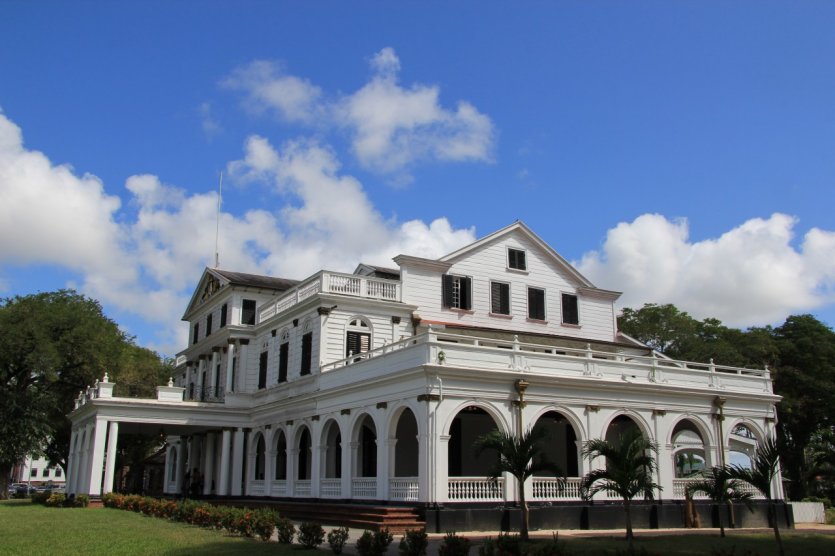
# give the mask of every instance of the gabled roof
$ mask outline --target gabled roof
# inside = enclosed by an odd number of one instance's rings
[[[265,290],[271,290],[276,293],[285,291],[297,285],[299,281],[295,280],[215,269],[206,267],[190,300],[182,319],[187,321],[190,314],[217,292],[229,286],[237,286],[247,288],[255,288]]]
[[[488,235],[460,249],[442,257],[438,260],[453,263],[460,259],[469,253],[493,241],[516,232],[524,235],[547,254],[561,268],[583,286],[597,290],[595,286],[566,260],[538,236],[526,225],[518,220],[512,224]],[[615,293],[620,294],[620,292],[610,292]]]
[[[292,288],[301,281],[290,279],[250,274],[217,269],[207,269],[220,275],[228,279],[231,285],[236,285],[269,289],[273,289],[283,291]]]
[[[400,280],[400,273],[399,269],[384,267],[362,263],[360,263],[352,274],[364,276],[372,276],[378,278],[396,280]]]

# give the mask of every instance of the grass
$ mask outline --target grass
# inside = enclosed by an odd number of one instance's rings
[[[128,555],[240,555],[255,556],[269,554],[275,556],[298,554],[293,548],[273,542],[269,543],[226,535],[222,532],[206,530],[193,526],[140,515],[132,512],[101,508],[56,509],[33,504],[28,500],[0,501],[0,552],[4,555],[27,555],[43,554],[80,555],[105,554],[109,556]]]
[[[230,536],[192,526],[144,516],[132,512],[102,508],[90,509],[55,509],[33,504],[27,500],[0,501],[0,554],[30,556],[36,554],[89,555],[104,554],[116,556],[153,554],[180,555],[236,555],[257,556],[264,554],[287,556],[300,554],[298,545],[289,546]],[[761,534],[729,531],[726,540],[714,535],[639,536],[634,544],[638,551],[645,549],[648,555],[728,555],[743,556],[749,554],[768,556],[778,553],[772,532],[764,530]],[[787,555],[835,554],[835,535],[818,534],[801,531],[783,531]],[[614,555],[625,551],[627,543],[620,537],[562,538],[571,553],[579,555]],[[327,545],[323,545],[324,554],[328,554]],[[478,554],[475,546],[470,555]],[[397,546],[398,537],[392,545]]]

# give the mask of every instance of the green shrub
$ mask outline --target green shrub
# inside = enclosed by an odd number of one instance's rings
[[[61,493],[54,493],[49,495],[44,504],[49,507],[62,507],[66,506],[66,502],[67,500],[65,495]]]
[[[330,547],[334,554],[338,555],[342,553],[344,546],[348,539],[349,535],[349,529],[346,527],[339,527],[341,528],[334,529],[329,532],[327,536],[327,540]]]
[[[320,524],[311,522],[304,522],[299,526],[298,537],[299,542],[307,549],[312,549],[318,547],[324,540],[325,534],[324,530]]]
[[[272,509],[262,508],[252,512],[253,520],[253,532],[258,538],[265,542],[271,540],[273,534],[276,528],[276,523],[279,517],[278,513]]]
[[[428,541],[428,537],[425,531],[417,530],[407,530],[405,534],[402,538],[399,544],[399,551],[402,556],[425,556],[427,551]]]
[[[89,506],[90,501],[90,497],[85,494],[80,494],[75,497],[73,507],[78,507],[85,508]]]
[[[459,536],[453,531],[449,531],[445,536],[440,546],[438,552],[439,556],[468,556],[470,549],[471,541],[467,538]]]
[[[296,531],[295,532],[295,527],[289,519],[281,517],[276,520],[275,525],[277,530],[278,542],[286,544],[291,544]]]
[[[366,530],[358,540],[356,544],[356,548],[360,556],[381,556],[385,554],[390,544],[393,540],[393,536],[389,532],[387,528],[373,533]]]
[[[31,499],[32,503],[40,504],[45,505],[47,502],[52,493],[45,491],[40,491],[32,494]]]

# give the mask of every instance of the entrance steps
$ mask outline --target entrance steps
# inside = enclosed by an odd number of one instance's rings
[[[214,500],[210,502],[238,506],[245,506],[250,508],[267,507],[278,511],[281,516],[297,521],[307,521],[319,523],[323,525],[347,526],[353,528],[372,530],[388,529],[392,534],[402,534],[409,530],[425,530],[425,521],[419,508],[404,506],[391,506],[313,502],[298,502],[275,500],[228,499],[224,500]]]

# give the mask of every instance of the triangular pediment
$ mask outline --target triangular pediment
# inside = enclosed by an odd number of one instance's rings
[[[230,280],[215,269],[206,268],[192,296],[185,312],[182,318],[186,321],[188,316],[195,310],[202,306],[207,301],[230,284]]]
[[[454,264],[492,243],[499,242],[510,236],[522,236],[531,243],[564,274],[579,287],[594,290],[598,289],[591,282],[528,227],[521,221],[517,221],[512,224],[488,235],[456,251],[441,257],[438,261]]]

